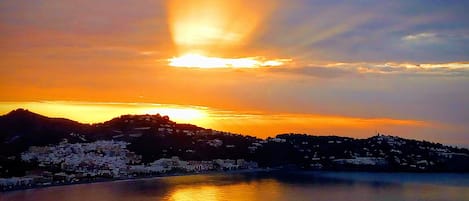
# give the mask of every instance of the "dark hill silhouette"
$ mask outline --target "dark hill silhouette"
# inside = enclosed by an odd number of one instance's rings
[[[170,120],[168,116],[154,115],[123,115],[102,123],[90,124],[85,124],[63,118],[51,118],[23,109],[16,109],[0,117],[0,155],[3,156],[15,155],[26,150],[31,146],[43,146],[51,144],[56,144],[64,140],[71,142],[85,142],[90,141],[115,139],[128,141],[133,140],[133,136],[143,135],[148,137],[155,133],[165,134],[168,131],[157,131],[162,127],[167,127],[174,130],[189,130],[194,131],[206,129],[190,124],[178,124]]]
[[[260,139],[255,137],[212,130],[189,124],[179,124],[170,120],[168,116],[154,115],[123,115],[102,123],[92,124],[85,124],[62,118],[50,118],[22,109],[18,109],[0,117],[0,166],[9,167],[10,173],[0,171],[0,175],[11,175],[10,172],[21,165],[20,155],[31,146],[37,146],[56,145],[61,142],[75,143],[90,142],[98,140],[108,140],[125,141],[129,143],[127,147],[130,151],[142,156],[142,162],[147,163],[162,158],[177,156],[185,160],[210,160],[222,158],[229,159],[243,159],[256,161],[262,167],[288,167],[295,166],[304,169],[351,170],[406,171],[458,171],[469,172],[469,150],[425,141],[411,140],[393,136],[378,135],[365,139],[356,139],[348,137],[332,136],[316,136],[304,134],[280,134],[274,138]],[[18,171],[17,175],[21,175],[23,171]]]
[[[38,146],[57,143],[64,138],[69,138],[69,134],[75,132],[82,132],[90,128],[90,125],[78,123],[78,122],[62,118],[51,118],[34,113],[24,109],[18,109],[0,117],[0,141],[4,143],[0,148],[0,154],[3,155],[14,154],[26,150],[29,146],[34,145]]]

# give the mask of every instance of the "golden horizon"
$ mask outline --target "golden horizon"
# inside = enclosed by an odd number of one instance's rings
[[[54,117],[66,118],[83,123],[100,123],[122,115],[133,115],[154,114],[167,115],[172,120],[178,123],[188,123],[207,128],[234,133],[238,133],[247,135],[251,135],[262,138],[271,137],[281,133],[307,133],[327,135],[341,135],[355,137],[365,137],[373,134],[376,129],[390,133],[398,132],[402,129],[411,128],[416,129],[433,126],[429,123],[424,121],[386,118],[369,118],[311,114],[285,113],[276,113],[257,111],[233,111],[201,106],[168,104],[109,102],[89,102],[67,101],[43,101],[41,102],[0,102],[0,114],[5,114],[15,109],[22,108],[45,116]]]

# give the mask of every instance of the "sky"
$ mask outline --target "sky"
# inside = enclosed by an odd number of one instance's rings
[[[298,132],[319,135],[337,135],[357,137],[369,137],[377,131],[392,135],[469,146],[469,12],[469,2],[452,0],[419,1],[413,0],[400,1],[278,0],[174,0],[170,1],[156,0],[131,1],[127,0],[76,1],[66,0],[0,0],[0,113],[4,114],[15,108],[22,107],[45,115],[64,117],[87,123],[104,121],[120,114],[165,113],[175,120],[227,131],[265,137],[287,132]]]

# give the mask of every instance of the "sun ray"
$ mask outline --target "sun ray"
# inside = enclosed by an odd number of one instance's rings
[[[285,64],[286,60],[269,60],[254,56],[249,56],[240,58],[230,57],[226,55],[231,55],[242,47],[248,44],[255,34],[262,21],[272,12],[275,5],[273,2],[264,0],[255,1],[241,0],[173,0],[168,2],[168,21],[173,41],[177,49],[179,56],[169,60],[169,65],[177,67],[218,68],[252,68],[266,66],[277,66]]]

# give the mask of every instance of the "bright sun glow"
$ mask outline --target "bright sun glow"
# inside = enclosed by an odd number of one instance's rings
[[[196,54],[187,54],[182,56],[169,59],[170,62],[169,65],[175,67],[184,67],[207,68],[252,68],[270,66],[280,66],[291,60],[287,59],[265,60],[261,58],[257,57],[237,58],[229,58],[209,57]]]
[[[209,113],[206,108],[195,106],[187,106],[164,104],[127,103],[100,103],[78,102],[56,101],[46,101],[42,102],[6,102],[0,103],[0,114],[4,114],[16,108],[24,108],[47,116],[69,118],[85,123],[94,123],[107,121],[124,114],[159,114],[169,116],[171,120],[181,123],[191,123],[203,125],[203,124],[208,122]]]
[[[167,3],[169,25],[174,43],[178,48],[180,53],[186,53],[192,51],[212,52],[221,49],[225,50],[246,44],[265,17],[272,11],[274,4],[267,0],[259,0],[255,1],[245,0],[172,0]]]
[[[238,52],[240,48],[248,44],[255,35],[265,18],[274,10],[276,3],[266,0],[258,0],[254,1],[248,0],[170,0],[167,5],[169,25],[173,41],[177,49],[179,57],[169,59],[169,65],[175,67],[216,68],[253,68],[265,66],[280,66],[289,60],[281,59],[268,60],[261,57],[247,57],[237,58],[215,57],[206,56],[209,53],[217,53],[217,56],[224,55],[233,55],[234,52]],[[203,53],[201,54],[187,54],[189,53]]]
[[[294,132],[306,133],[314,131],[328,133],[331,131],[338,132],[348,132],[358,136],[371,130],[378,128],[385,130],[392,130],[401,127],[422,128],[430,125],[425,122],[414,120],[409,120],[378,118],[372,118],[368,119],[342,116],[328,116],[309,114],[282,114],[220,110],[206,107],[185,105],[138,103],[87,102],[52,101],[45,101],[41,102],[0,102],[0,116],[18,108],[23,108],[46,116],[67,118],[84,123],[95,123],[107,121],[124,114],[159,114],[169,116],[171,120],[180,123],[189,123],[208,128],[238,133],[251,134],[261,137],[274,136],[279,133]],[[310,125],[315,125],[314,130]]]

